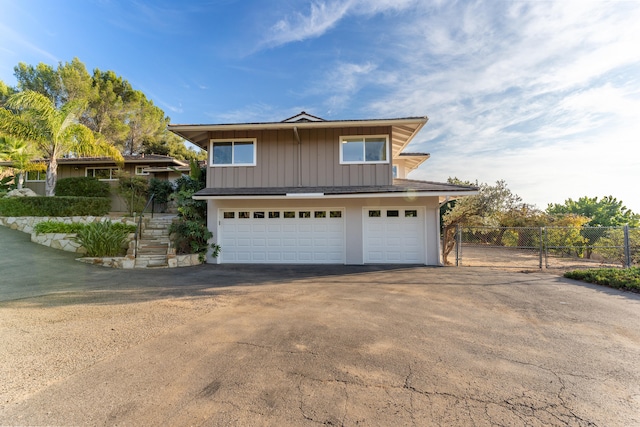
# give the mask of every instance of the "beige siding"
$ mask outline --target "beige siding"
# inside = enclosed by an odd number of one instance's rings
[[[292,130],[238,131],[211,132],[209,138],[214,139],[257,138],[256,154],[256,166],[226,167],[208,167],[207,187],[214,188],[265,187],[296,187],[372,185],[388,185],[392,183],[391,163],[364,165],[340,165],[339,137],[345,135],[370,135],[387,134],[391,139],[391,127],[364,127],[358,128],[299,129],[300,146]]]

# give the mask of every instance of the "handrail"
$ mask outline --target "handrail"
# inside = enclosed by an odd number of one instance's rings
[[[134,258],[137,258],[138,247],[139,235],[141,234],[142,220],[145,212],[151,203],[152,204],[151,217],[153,218],[153,212],[155,207],[154,202],[155,193],[152,193],[150,197],[142,211],[139,216],[134,239]]]

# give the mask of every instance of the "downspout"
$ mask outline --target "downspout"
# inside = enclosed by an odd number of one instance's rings
[[[293,127],[294,135],[298,143],[298,187],[302,187],[302,175],[301,154],[301,140],[298,132],[298,128],[295,126]]]

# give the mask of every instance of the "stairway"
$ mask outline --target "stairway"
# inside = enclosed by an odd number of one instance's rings
[[[162,216],[143,220],[142,231],[138,244],[137,256],[135,259],[135,268],[168,268],[168,255],[170,251],[169,227],[174,217],[175,216]],[[130,247],[130,252],[134,249]]]

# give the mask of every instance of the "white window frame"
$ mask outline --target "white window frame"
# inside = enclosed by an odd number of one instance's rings
[[[386,164],[390,163],[390,153],[389,134],[380,134],[378,135],[341,135],[339,138],[339,142],[340,164]],[[365,140],[368,138],[385,138],[386,160],[370,161],[366,161],[366,145]],[[363,142],[363,161],[345,161],[343,158],[343,141],[346,139],[353,139],[356,138],[362,138]]]
[[[45,182],[46,180],[46,171],[42,171],[38,170],[36,171],[31,171],[23,172],[25,176],[25,182]],[[36,173],[38,178],[39,179],[29,179],[29,173]]]
[[[95,177],[95,170],[98,169],[109,169],[110,171],[110,178],[108,179],[101,179],[99,178],[100,181],[117,181],[116,172],[120,169],[116,167],[110,167],[106,166],[108,167],[86,167],[85,170],[85,177]],[[90,176],[88,173],[89,169],[94,171]]]
[[[148,164],[143,166],[135,166],[135,175],[140,176],[146,176],[150,174],[147,170],[146,172],[142,169],[149,168]]]
[[[211,139],[209,146],[209,165],[212,167],[247,167],[256,166],[257,162],[257,138],[229,138],[227,139]],[[233,146],[234,147],[236,142],[251,142],[253,145],[253,163],[245,163],[237,164],[235,163]],[[213,147],[215,143],[224,143],[232,143],[232,159],[231,163],[227,164],[213,164]]]

